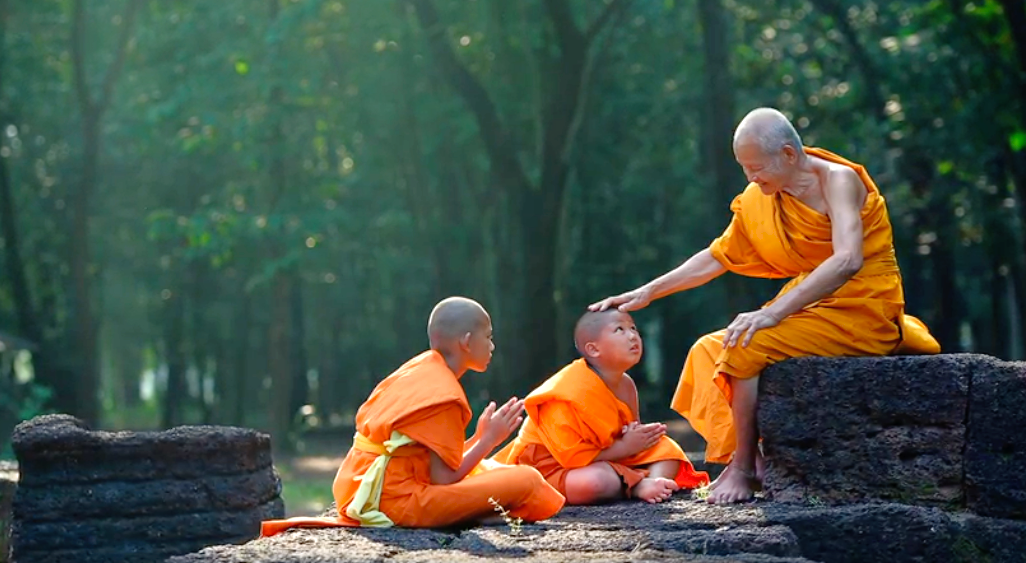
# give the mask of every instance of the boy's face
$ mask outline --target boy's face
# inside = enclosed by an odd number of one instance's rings
[[[489,317],[481,325],[471,333],[467,342],[468,369],[478,372],[482,372],[486,371],[491,359],[495,347],[492,338],[493,329]]]
[[[603,328],[595,340],[588,344],[589,355],[607,365],[628,368],[639,362],[643,352],[643,342],[632,317],[626,312],[616,312],[610,315],[609,321]]]

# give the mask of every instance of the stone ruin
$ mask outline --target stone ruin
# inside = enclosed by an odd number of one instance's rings
[[[1026,443],[1021,436],[1026,417],[1026,365],[978,355],[840,359],[814,358],[786,361],[767,370],[762,379],[759,421],[768,462],[765,489],[756,502],[735,506],[712,506],[683,494],[659,506],[627,501],[596,507],[567,507],[553,519],[516,528],[503,524],[444,530],[373,529],[300,529],[234,546],[254,536],[256,518],[237,528],[229,515],[277,502],[269,512],[280,511],[275,478],[274,500],[200,512],[171,478],[161,477],[161,489],[139,488],[139,495],[106,504],[142,505],[144,511],[102,516],[105,527],[71,536],[75,521],[39,518],[22,523],[23,514],[65,514],[69,510],[86,510],[85,522],[99,518],[65,492],[44,503],[45,483],[68,488],[68,474],[95,475],[53,453],[46,464],[23,465],[22,481],[41,491],[17,496],[15,549],[34,526],[36,548],[64,533],[62,546],[110,546],[128,530],[138,530],[132,545],[152,545],[159,532],[178,533],[173,541],[184,550],[189,540],[213,547],[167,558],[168,563],[329,563],[345,561],[425,562],[676,561],[715,563],[854,563],[884,561],[983,563],[1026,562]],[[193,435],[192,460],[207,475],[270,470],[269,454],[223,455],[225,446],[201,449],[203,438]],[[94,556],[85,548],[56,554],[38,548],[17,561],[55,561],[144,560]],[[226,506],[218,499],[262,498],[256,488],[237,481],[229,493],[207,497],[213,506]],[[106,456],[108,471],[135,471],[153,479],[147,465]],[[24,430],[68,427],[89,435],[66,416],[31,422]],[[181,505],[174,516],[157,516],[145,509],[158,494],[169,504]],[[204,529],[235,536],[236,542],[194,535]],[[219,515],[196,524],[181,514]],[[158,526],[158,517],[177,524]],[[191,472],[183,480],[202,479]],[[183,439],[176,452],[189,448]]]
[[[808,358],[793,360],[769,368],[762,379],[758,421],[769,466],[765,480],[769,499],[791,502],[817,502],[830,505],[875,500],[936,507],[1000,518],[1026,520],[1026,363],[1002,361],[983,355],[957,354],[953,355],[846,359],[838,358]]]
[[[14,462],[0,461],[0,563],[5,563],[9,560],[10,538],[10,529],[12,513],[12,506],[18,477],[17,466]]]
[[[18,425],[11,438],[20,468],[20,478],[14,500],[13,561],[20,563],[50,562],[101,563],[162,561],[173,555],[189,553],[211,545],[243,543],[257,537],[261,520],[284,517],[280,480],[272,465],[269,437],[250,429],[206,426],[179,427],[163,432],[93,432],[77,419],[66,415],[44,415]]]

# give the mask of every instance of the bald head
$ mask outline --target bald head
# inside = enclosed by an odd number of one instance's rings
[[[574,332],[574,340],[576,349],[583,356],[587,355],[584,350],[587,343],[596,341],[604,328],[612,321],[622,316],[630,317],[630,315],[615,308],[610,308],[603,311],[595,312],[589,311],[580,317],[576,324]]]
[[[804,154],[801,138],[789,120],[778,110],[770,108],[758,108],[748,113],[741,121],[735,131],[733,143],[735,152],[740,145],[751,143],[757,144],[765,155],[776,157],[783,151],[785,145],[790,145],[799,156]]]
[[[446,348],[467,334],[486,327],[490,322],[488,314],[479,303],[471,299],[463,297],[449,297],[439,302],[431,312],[428,323],[428,335],[431,348],[436,349]]]

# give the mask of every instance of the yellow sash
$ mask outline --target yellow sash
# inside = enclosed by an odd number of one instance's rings
[[[354,435],[354,446],[357,450],[379,455],[363,475],[353,478],[361,482],[352,500],[346,510],[346,514],[351,518],[360,522],[361,526],[370,527],[390,527],[394,525],[393,521],[381,511],[379,507],[386,467],[391,457],[415,455],[421,452],[419,448],[406,448],[397,452],[401,447],[417,443],[410,438],[394,430],[389,439],[382,444],[374,443],[358,432]]]

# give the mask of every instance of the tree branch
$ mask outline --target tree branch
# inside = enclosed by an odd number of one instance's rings
[[[84,56],[85,12],[84,0],[75,0],[73,7],[73,19],[71,33],[71,55],[73,66],[73,80],[76,91],[81,114],[85,116],[92,112],[93,102],[86,76]]]
[[[600,33],[605,26],[614,16],[626,11],[635,0],[613,0],[608,3],[603,11],[588,28],[585,33],[585,41],[590,43],[598,33]]]
[[[428,45],[439,68],[451,86],[464,100],[475,117],[489,157],[499,177],[511,178],[514,183],[524,188],[528,187],[530,183],[517,158],[515,148],[509,145],[508,136],[503,127],[494,103],[483,86],[456,57],[445,37],[443,27],[439,21],[437,10],[431,0],[406,0],[413,5],[421,26],[427,36]]]
[[[881,74],[864,45],[859,40],[856,31],[846,16],[844,8],[835,0],[812,0],[813,6],[821,12],[834,20],[839,32],[849,47],[856,66],[860,70],[864,83],[864,101],[872,107],[874,115],[879,122],[885,122],[887,118],[884,109],[883,95],[877,84],[882,84]]]
[[[127,53],[127,48],[134,26],[135,19],[143,0],[129,0],[123,17],[121,33],[119,37],[114,60],[108,69],[102,84],[101,96],[96,103],[96,107],[102,111],[109,103],[112,90],[123,68]]]
[[[572,14],[566,0],[544,0],[545,7],[555,28],[562,52],[565,53],[571,46],[581,44],[583,39],[581,32],[573,20]]]

